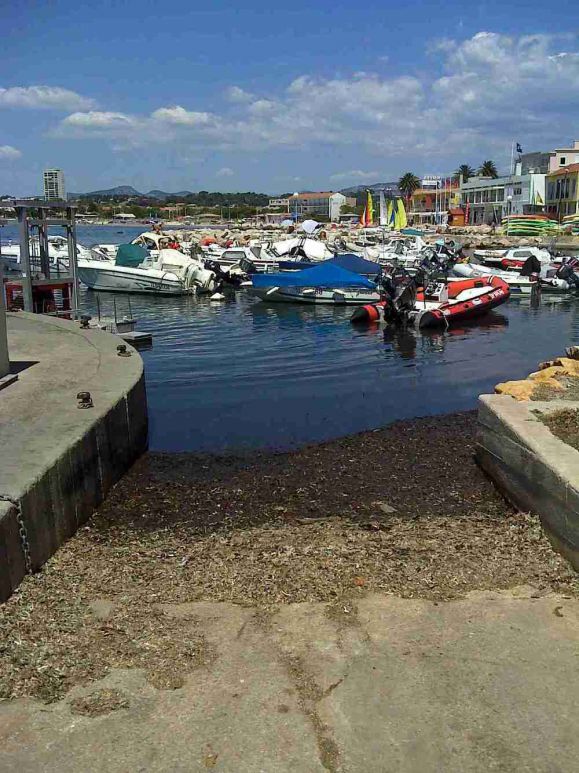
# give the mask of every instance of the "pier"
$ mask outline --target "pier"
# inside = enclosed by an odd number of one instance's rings
[[[88,518],[110,488],[142,453],[147,445],[147,412],[142,359],[136,351],[124,344],[125,354],[118,351],[119,339],[102,331],[81,329],[77,322],[24,312],[6,313],[10,373],[19,377],[1,392],[0,413],[0,443],[3,449],[3,462],[0,474],[0,600],[8,598],[26,574],[37,571]]]

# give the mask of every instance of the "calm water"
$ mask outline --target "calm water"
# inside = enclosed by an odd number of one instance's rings
[[[132,311],[139,321],[138,329],[153,332],[153,349],[142,353],[145,362],[153,449],[218,451],[268,447],[285,448],[382,426],[396,419],[474,408],[478,394],[491,391],[498,381],[520,378],[536,367],[537,362],[563,352],[565,346],[579,343],[579,300],[549,300],[547,295],[536,309],[526,299],[511,301],[492,315],[467,327],[428,335],[409,332],[388,336],[382,328],[359,330],[349,324],[351,310],[287,305],[268,306],[241,292],[222,304],[195,297],[169,298],[131,297]],[[97,241],[126,241],[142,229],[97,227],[79,228],[79,241],[86,244]],[[81,295],[86,309],[95,312],[95,294],[84,290]],[[100,293],[102,312],[112,312],[112,295]],[[126,296],[115,295],[121,315],[127,308]]]

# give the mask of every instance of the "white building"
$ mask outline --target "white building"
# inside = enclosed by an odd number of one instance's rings
[[[45,170],[43,174],[44,186],[44,197],[46,201],[55,200],[66,200],[64,176],[62,170],[56,169],[52,169],[50,170]]]
[[[512,214],[531,214],[537,212],[542,212],[545,202],[545,174],[533,173],[521,174],[521,166],[518,162],[515,170],[516,174],[496,178],[478,177],[472,177],[465,183],[461,183],[461,204],[467,214],[466,223],[471,225],[488,224],[501,221],[504,216]]]

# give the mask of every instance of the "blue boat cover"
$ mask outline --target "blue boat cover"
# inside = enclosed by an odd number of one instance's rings
[[[358,274],[375,276],[381,272],[381,266],[375,262],[363,258],[357,255],[345,253],[347,254],[340,254],[324,262],[326,264],[332,264],[347,270]]]
[[[282,273],[254,274],[252,278],[253,286],[261,288],[276,287],[297,287],[340,288],[356,287],[375,288],[375,283],[360,275],[334,264],[330,261],[326,261],[314,267],[295,272]]]
[[[332,264],[361,275],[374,277],[381,273],[382,267],[374,261],[367,260],[354,254],[341,254],[322,262],[309,260],[294,261],[288,260],[278,262],[279,266],[282,271],[296,271],[302,269],[308,269],[315,266]]]

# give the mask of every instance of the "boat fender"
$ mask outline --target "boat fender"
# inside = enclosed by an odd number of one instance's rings
[[[362,323],[379,321],[381,317],[380,311],[377,305],[373,304],[369,304],[362,306],[355,309],[351,317],[351,323]]]

